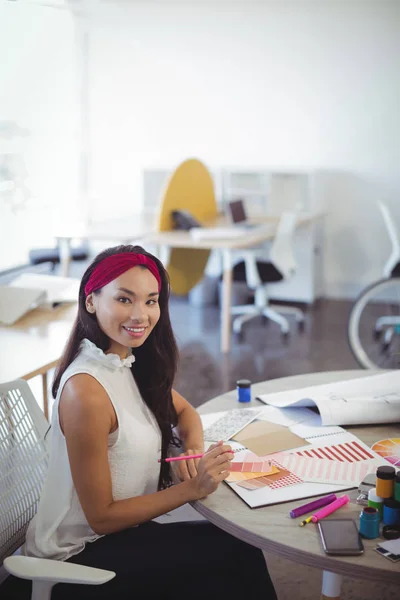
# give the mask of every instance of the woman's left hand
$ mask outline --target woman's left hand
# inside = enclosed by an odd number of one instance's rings
[[[180,481],[186,481],[191,479],[197,476],[197,466],[200,460],[201,459],[190,459],[186,460],[177,461],[174,463],[175,471],[177,476]],[[196,454],[200,454],[204,453],[204,449],[195,448],[191,449],[186,449],[185,452],[180,454],[180,456],[191,455]]]

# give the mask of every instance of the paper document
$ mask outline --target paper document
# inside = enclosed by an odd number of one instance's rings
[[[400,555],[400,539],[394,539],[396,540],[392,540],[384,542],[379,544],[380,547],[394,554],[399,555]]]
[[[209,441],[217,442],[221,440],[227,441],[244,428],[248,423],[252,422],[263,409],[246,408],[244,409],[235,409],[227,412],[204,430],[204,440]]]
[[[305,388],[257,396],[258,399],[270,405],[278,408],[297,407],[317,407],[320,413],[322,426],[391,423],[400,422],[400,369],[376,375]],[[297,435],[302,435],[300,431],[296,431]]]
[[[307,408],[286,408],[282,409],[271,406],[265,406],[262,412],[257,417],[258,420],[263,420],[287,427],[295,426],[304,423],[310,423],[317,417],[319,420],[319,415]],[[322,426],[320,422],[318,426]]]
[[[9,284],[11,287],[24,288],[32,288],[41,289],[46,294],[46,298],[44,302],[52,306],[63,303],[77,302],[78,300],[80,281],[76,279],[39,274],[25,273],[15,279]]]

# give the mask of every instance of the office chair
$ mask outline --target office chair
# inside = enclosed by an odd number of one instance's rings
[[[386,204],[381,201],[378,201],[378,205],[384,220],[384,221],[392,247],[390,256],[384,266],[383,273],[383,278],[400,277],[400,238],[396,224]]]
[[[75,583],[96,585],[105,583],[115,577],[115,572],[60,561],[16,555],[11,555],[23,544],[28,524],[35,513],[46,474],[49,460],[49,450],[45,436],[49,425],[38,405],[26,381],[18,380],[0,385],[0,569],[3,562],[6,571],[17,577],[32,580],[32,591],[31,600],[50,600],[52,587],[57,583]],[[74,593],[71,587],[71,598]]]
[[[242,328],[244,324],[255,317],[260,315],[277,323],[280,327],[282,335],[286,337],[290,333],[289,321],[282,315],[293,315],[301,331],[304,327],[305,317],[303,311],[295,307],[270,305],[268,295],[268,283],[283,281],[294,275],[296,268],[296,264],[292,248],[292,240],[296,224],[297,214],[291,211],[284,211],[280,218],[276,234],[269,253],[269,262],[264,262],[257,260],[256,256],[260,254],[259,250],[248,250],[243,252],[243,260],[236,264],[233,269],[233,281],[245,281],[250,289],[254,291],[254,304],[231,307],[232,316],[239,315],[233,321],[233,331],[240,342],[242,338]]]

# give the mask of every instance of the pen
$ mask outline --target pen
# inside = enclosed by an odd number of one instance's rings
[[[168,462],[166,463],[183,460],[192,459],[202,458],[205,454],[194,454],[192,455],[188,455],[172,457],[167,458],[163,459],[159,459],[158,462]]]
[[[329,504],[337,499],[337,495],[333,493],[313,501],[301,506],[294,509],[289,513],[291,518],[296,518],[308,512],[312,512]]]
[[[345,495],[338,498],[337,500],[326,506],[316,513],[311,517],[311,522],[316,523],[323,518],[334,512],[341,507],[350,501],[349,495]]]
[[[184,460],[191,459],[198,459],[203,457],[205,453],[200,453],[202,454],[185,455],[173,457],[169,457],[164,459],[158,459],[159,463],[163,462],[167,462],[167,463],[171,462]],[[243,450],[243,448],[239,448],[226,452],[233,452],[231,453],[239,452]]]
[[[302,521],[299,525],[301,527],[305,526],[306,524],[312,521],[312,516],[309,517]]]

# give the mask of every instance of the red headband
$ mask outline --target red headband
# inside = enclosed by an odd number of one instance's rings
[[[103,287],[126,271],[135,266],[142,265],[148,269],[154,276],[158,283],[158,290],[160,293],[161,287],[161,278],[157,267],[154,261],[150,258],[142,254],[136,253],[126,252],[109,256],[102,260],[94,269],[85,287],[85,295],[87,296],[91,293]]]

